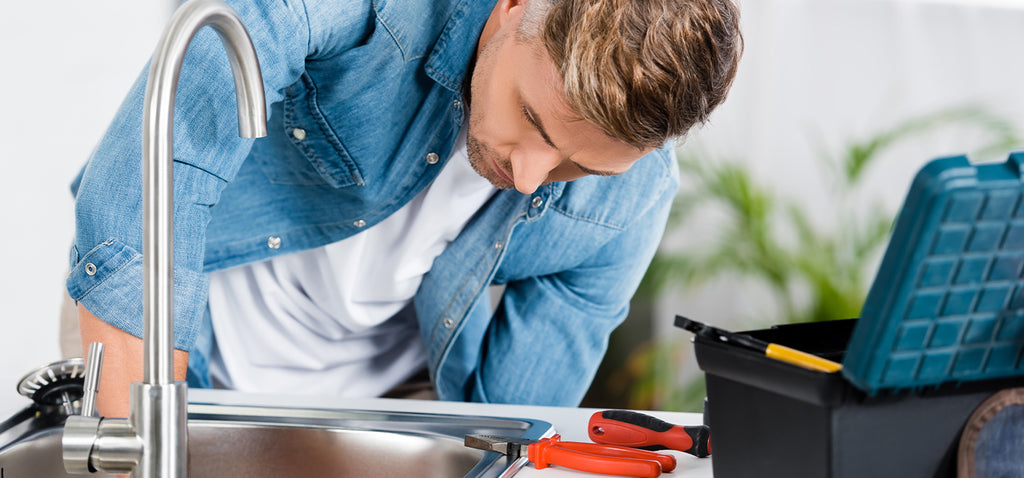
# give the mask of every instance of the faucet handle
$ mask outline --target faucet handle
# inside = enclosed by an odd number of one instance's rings
[[[97,416],[96,407],[96,399],[99,388],[104,352],[104,345],[99,342],[92,342],[89,347],[84,378],[82,406],[81,415],[87,417]]]
[[[85,368],[81,412],[80,416],[73,415],[68,417],[65,423],[63,435],[61,439],[62,447],[62,455],[65,469],[68,473],[77,474],[95,473],[96,469],[91,461],[94,446],[100,435],[99,429],[101,420],[96,414],[96,398],[99,386],[104,352],[104,345],[99,342],[92,342],[89,347]]]

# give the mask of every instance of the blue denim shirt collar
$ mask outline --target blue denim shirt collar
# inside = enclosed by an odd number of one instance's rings
[[[493,2],[473,0],[462,0],[455,10],[430,54],[425,66],[425,70],[428,76],[442,86],[456,93],[462,93],[464,84],[468,69],[475,56],[476,48],[465,48],[465,38],[478,38],[482,27],[493,9]]]

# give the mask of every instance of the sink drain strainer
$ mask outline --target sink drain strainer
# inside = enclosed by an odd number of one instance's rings
[[[18,393],[32,400],[38,405],[61,405],[70,413],[74,408],[73,403],[82,397],[85,371],[85,364],[83,359],[75,358],[52,363],[30,372],[20,380],[17,387]]]

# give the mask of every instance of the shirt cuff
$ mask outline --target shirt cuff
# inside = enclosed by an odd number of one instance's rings
[[[141,253],[121,241],[111,238],[96,246],[79,259],[72,257],[71,269],[66,280],[66,287],[71,298],[80,303],[91,313],[107,323],[139,338],[143,337],[143,262]],[[206,274],[176,267],[174,282],[174,332],[176,349],[190,351],[195,343],[206,302],[208,279]]]

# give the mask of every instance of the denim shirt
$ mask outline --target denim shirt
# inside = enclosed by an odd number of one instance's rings
[[[462,95],[480,32],[495,2],[467,0],[229,0],[249,30],[259,56],[269,109],[267,138],[238,139],[233,81],[224,50],[211,28],[198,32],[182,65],[174,116],[175,346],[200,358],[210,332],[202,320],[207,307],[207,272],[335,242],[379,223],[419,193],[440,171],[467,116]],[[678,183],[676,166],[669,149],[660,149],[639,160],[627,173],[614,177],[586,177],[567,183],[548,183],[529,196],[512,190],[497,192],[434,263],[407,310],[415,315],[427,348],[430,373],[442,399],[573,406],[580,402],[606,349],[608,335],[625,317],[629,301],[658,245]],[[135,336],[142,336],[141,144],[143,100],[146,76],[144,71],[129,93],[108,130],[71,188],[76,198],[76,233],[66,287],[72,297],[101,319]],[[490,285],[506,285],[495,313],[487,292]]]

